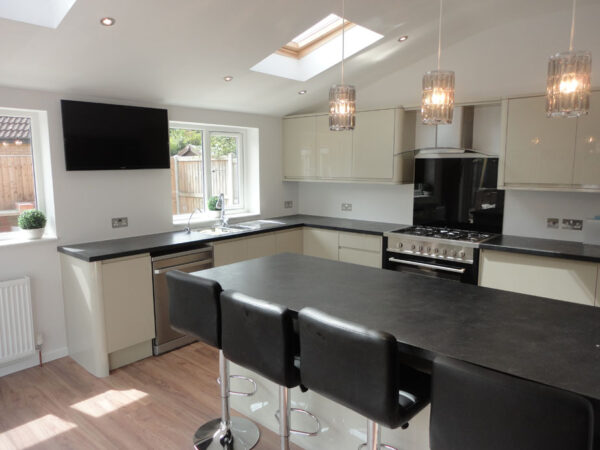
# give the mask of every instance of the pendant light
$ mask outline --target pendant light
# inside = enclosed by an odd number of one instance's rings
[[[329,93],[329,126],[330,130],[334,131],[353,130],[355,126],[355,86],[344,84],[344,57],[345,35],[345,0],[342,1],[342,50],[341,73],[341,84],[331,86]]]
[[[453,71],[446,71],[440,70],[443,0],[440,0],[439,31],[438,41],[437,70],[429,71],[423,76],[422,87],[423,88],[421,109],[422,119],[422,123],[427,125],[452,124],[454,105],[454,93],[455,75]]]
[[[573,46],[575,23],[576,0],[573,0],[571,30],[569,51],[558,53],[550,57],[548,65],[546,111],[548,117],[577,117],[588,114],[589,110],[590,97],[591,53],[587,51],[574,51]]]

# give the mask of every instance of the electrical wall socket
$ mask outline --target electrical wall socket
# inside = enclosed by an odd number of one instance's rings
[[[293,208],[293,201],[289,200],[285,201],[284,202],[284,208]]]
[[[559,227],[559,222],[560,222],[559,218],[546,218],[547,228],[554,229],[558,229]]]
[[[583,221],[578,219],[567,219],[563,218],[562,221],[562,226],[561,228],[565,230],[582,230],[583,226]]]
[[[341,206],[341,211],[352,211],[352,204],[350,203],[342,203]]]
[[[126,217],[119,217],[117,218],[112,218],[112,228],[115,228],[128,227],[128,218]]]

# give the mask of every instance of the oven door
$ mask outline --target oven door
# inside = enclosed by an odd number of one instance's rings
[[[474,252],[474,264],[451,261],[442,261],[430,258],[390,252],[386,252],[384,263],[384,268],[391,270],[436,278],[448,279],[471,284],[477,284],[478,277],[477,273],[478,261],[478,252]]]

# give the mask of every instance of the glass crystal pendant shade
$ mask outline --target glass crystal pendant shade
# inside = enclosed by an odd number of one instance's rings
[[[422,123],[429,125],[452,124],[454,105],[454,93],[455,75],[453,71],[434,70],[427,72],[423,77],[422,90],[422,102],[421,107]]]
[[[329,95],[329,124],[330,130],[335,131],[352,130],[355,126],[355,113],[356,105],[355,101],[356,97],[355,91],[355,87],[351,85],[334,85],[330,88]]]
[[[577,117],[588,114],[590,102],[590,83],[592,62],[591,61],[591,53],[586,51],[569,51],[556,54],[550,57],[548,65],[546,112],[548,117]]]

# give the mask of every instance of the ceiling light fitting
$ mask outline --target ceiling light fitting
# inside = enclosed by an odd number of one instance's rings
[[[300,95],[303,95],[307,93],[307,90],[301,90],[297,93]]]
[[[233,80],[233,77],[231,76],[226,76],[222,79],[224,79],[224,81],[229,82]]]
[[[407,40],[408,39],[408,35],[404,35],[398,38],[399,43],[400,42],[403,42]]]
[[[100,23],[104,26],[113,26],[116,22],[117,21],[113,18],[109,17],[102,17],[104,18],[100,19]]]
[[[443,0],[440,0],[439,30],[438,39],[437,70],[429,71],[423,76],[422,85],[422,98],[421,111],[423,124],[430,125],[451,124],[453,118],[455,86],[455,73],[452,71],[446,71],[440,70],[442,26]]]
[[[345,1],[342,1],[342,50],[341,73],[341,84],[331,86],[329,93],[329,126],[330,130],[335,131],[353,130],[355,126],[355,114],[356,106],[355,102],[356,94],[354,85],[344,85],[344,56],[345,34]]]
[[[575,26],[576,0],[573,0],[569,51],[558,53],[550,57],[548,65],[546,109],[547,117],[578,117],[589,113],[590,102],[591,66],[592,68],[591,51],[573,51],[573,45]]]

